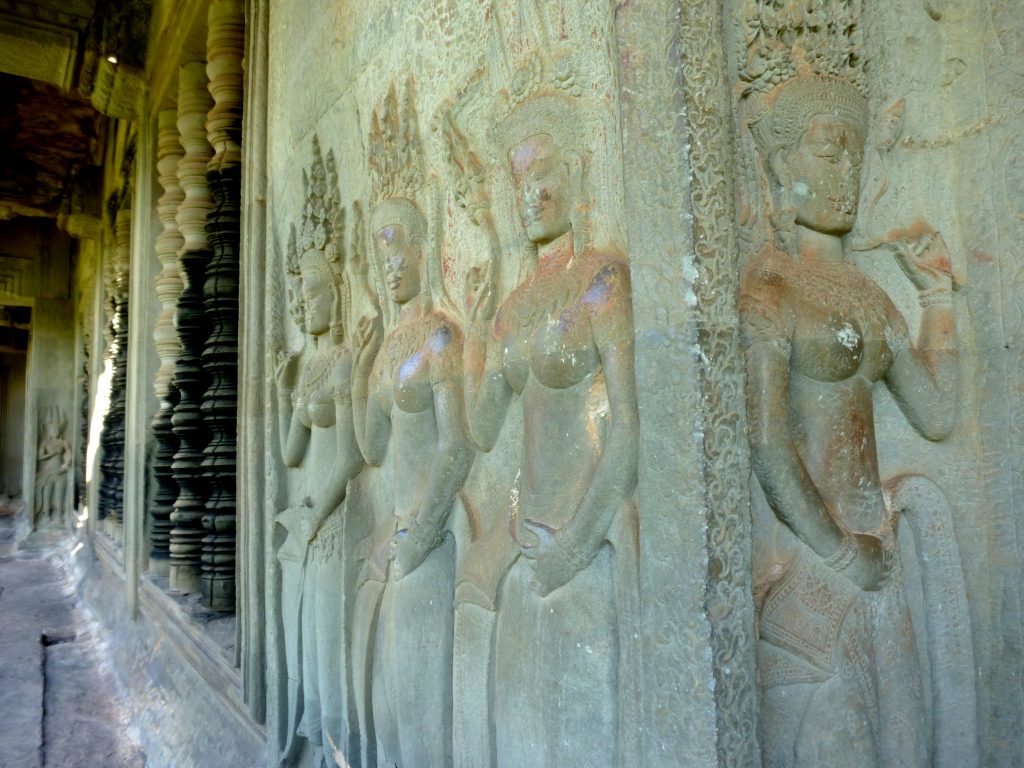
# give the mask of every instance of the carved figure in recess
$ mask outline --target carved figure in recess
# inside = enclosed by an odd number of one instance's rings
[[[741,284],[740,311],[747,370],[748,423],[754,471],[766,504],[754,504],[753,579],[759,621],[760,739],[765,767],[948,765],[938,751],[930,762],[917,642],[905,591],[897,524],[911,497],[930,498],[922,513],[949,515],[932,492],[887,490],[880,479],[874,431],[872,385],[885,382],[915,429],[930,440],[943,440],[954,429],[958,394],[958,357],[950,259],[940,233],[921,223],[880,238],[918,289],[923,312],[917,342],[910,341],[907,323],[886,294],[847,259],[848,237],[856,220],[867,115],[856,39],[841,36],[856,30],[855,4],[836,4],[832,12],[851,16],[829,23],[800,7],[791,18],[782,12],[750,18],[743,111],[771,196],[764,203],[771,225],[766,244],[746,268]],[[951,649],[943,637],[931,637],[932,691],[947,695],[942,669],[957,659],[936,657]],[[924,593],[963,594],[962,576],[952,567],[947,584],[924,583]],[[935,729],[959,727],[948,718],[956,710],[973,713],[973,701],[967,708],[935,709]],[[915,542],[919,559],[927,561],[943,547],[925,537]],[[887,494],[902,500],[887,506]]]
[[[301,469],[301,487],[310,492],[301,502],[276,516],[277,555],[282,565],[282,610],[289,695],[286,745],[282,750],[282,763],[291,760],[299,746],[296,735],[305,737],[314,747],[317,764],[332,765],[332,743],[343,750],[355,736],[348,720],[347,649],[344,634],[346,564],[344,542],[345,504],[348,485],[364,465],[353,432],[351,397],[353,359],[345,337],[345,323],[349,320],[350,282],[343,265],[343,227],[332,154],[326,164],[314,138],[314,160],[309,178],[304,177],[307,199],[297,240],[293,229],[288,251],[288,272],[299,288],[290,292],[292,318],[297,316],[293,305],[300,303],[303,329],[312,347],[308,354],[280,352],[274,374],[278,391],[281,450],[286,467]]]
[[[524,414],[522,462],[510,512],[512,538],[506,529],[484,532],[469,550],[459,569],[459,609],[497,610],[493,663],[492,710],[497,766],[634,765],[634,691],[637,520],[632,495],[636,484],[638,440],[629,263],[622,253],[589,242],[587,166],[598,132],[597,110],[558,86],[572,83],[572,60],[563,57],[550,68],[556,78],[542,76],[509,105],[497,133],[499,152],[516,191],[518,219],[528,243],[528,276],[497,306],[496,271],[498,240],[485,197],[475,207],[474,219],[488,231],[493,250],[489,267],[473,269],[467,278],[469,325],[465,356],[467,409],[473,438],[484,451],[494,447],[513,396],[518,395]]]
[[[42,426],[43,434],[37,453],[37,466],[35,480],[35,519],[37,525],[44,521],[60,524],[64,514],[68,474],[71,464],[71,445],[63,436],[66,420],[61,410],[55,406],[46,411]]]
[[[381,112],[373,112],[370,167],[374,204],[371,215],[374,253],[383,266],[385,288],[398,310],[397,323],[380,343],[379,330],[369,318],[360,323],[355,382],[368,382],[354,391],[355,431],[367,463],[380,466],[391,442],[395,507],[377,516],[381,522],[365,567],[367,582],[383,583],[372,661],[372,724],[378,746],[378,764],[403,767],[452,765],[451,707],[453,604],[457,543],[450,518],[473,458],[464,413],[462,382],[462,331],[439,307],[440,280],[431,285],[428,260],[436,257],[428,245],[428,222],[421,209],[426,185],[411,78],[400,103],[393,84]],[[389,551],[392,564],[386,572],[385,553]],[[376,590],[366,589],[367,604]]]

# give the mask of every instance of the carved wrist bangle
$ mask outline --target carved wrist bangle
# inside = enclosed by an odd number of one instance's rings
[[[335,393],[333,397],[335,404],[340,405],[350,405],[352,402],[352,398],[351,394],[347,394]]]
[[[825,565],[835,571],[840,572],[846,569],[852,564],[856,557],[858,552],[858,548],[854,539],[849,536],[844,536],[838,548],[834,553],[824,560]]]
[[[278,398],[282,400],[290,400],[294,393],[294,389],[288,389],[280,388],[278,391]]]
[[[937,288],[919,292],[918,298],[920,306],[924,308],[935,305],[944,306],[950,306],[952,303],[952,290],[948,288]]]

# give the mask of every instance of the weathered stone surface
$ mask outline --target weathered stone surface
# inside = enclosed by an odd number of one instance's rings
[[[0,723],[0,765],[5,768],[110,766],[141,767],[146,762],[125,731],[126,715],[121,691],[106,657],[107,649],[94,634],[96,630],[75,607],[74,585],[66,567],[66,540],[51,533],[33,535],[16,556],[0,556],[0,673],[0,709],[5,714]],[[0,535],[10,529],[12,519],[0,516]]]

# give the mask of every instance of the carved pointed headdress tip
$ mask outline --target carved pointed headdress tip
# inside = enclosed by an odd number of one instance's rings
[[[404,91],[400,100],[397,86],[392,81],[382,106],[375,108],[371,119],[370,146],[368,162],[371,180],[372,225],[375,231],[389,223],[402,223],[419,234],[426,225],[421,209],[427,186],[423,148],[420,136],[414,79],[410,76],[405,83]]]
[[[312,138],[313,156],[309,169],[302,172],[305,199],[302,217],[298,230],[292,225],[290,232],[287,260],[288,272],[296,277],[303,268],[312,268],[320,272],[325,280],[341,272],[343,259],[344,225],[344,210],[340,203],[336,162],[333,151],[329,152],[325,161],[318,137],[314,134]]]

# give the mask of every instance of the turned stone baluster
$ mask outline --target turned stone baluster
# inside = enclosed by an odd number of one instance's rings
[[[213,153],[205,133],[206,115],[211,105],[204,62],[191,62],[180,69],[177,125],[184,154],[178,163],[178,180],[186,195],[178,208],[176,221],[184,241],[177,260],[184,287],[177,304],[177,329],[181,350],[172,381],[180,396],[172,418],[173,431],[181,443],[172,463],[173,478],[179,489],[170,518],[170,587],[181,592],[194,592],[200,589],[201,554],[203,533],[202,520],[208,491],[202,468],[203,451],[209,439],[209,430],[199,407],[208,383],[201,356],[208,330],[203,301],[203,287],[210,251],[206,233],[206,219],[212,205],[206,181],[206,166]]]
[[[175,406],[178,401],[178,392],[172,381],[181,346],[175,326],[175,312],[183,284],[177,261],[177,254],[183,243],[176,219],[178,208],[185,196],[178,180],[178,165],[183,155],[178,133],[176,109],[167,109],[158,114],[157,163],[159,182],[165,191],[157,204],[157,214],[164,228],[156,241],[155,252],[163,268],[156,279],[155,286],[162,308],[155,325],[154,342],[161,363],[154,380],[154,392],[160,405],[151,425],[156,445],[153,467],[155,490],[150,509],[150,571],[159,575],[169,575],[171,512],[178,495],[178,487],[174,480],[172,464],[180,443],[173,430],[172,421]]]
[[[128,310],[128,285],[130,258],[131,212],[128,208],[117,211],[115,223],[115,248],[111,274],[113,316],[111,325],[112,335],[111,348],[113,361],[109,407],[105,418],[102,445],[103,453],[101,462],[102,480],[100,494],[101,515],[111,522],[110,532],[114,534],[123,517],[125,417],[127,370]]]
[[[215,204],[207,220],[207,231],[213,255],[205,276],[205,310],[211,331],[203,352],[203,363],[211,382],[203,400],[202,413],[213,435],[206,448],[203,469],[210,491],[203,522],[207,533],[203,541],[202,591],[205,603],[216,610],[233,611],[235,602],[236,452],[238,329],[238,291],[241,163],[242,96],[244,39],[244,4],[238,0],[214,0],[209,9],[208,24],[207,73],[210,79],[209,88],[215,103],[207,118],[207,135],[215,153],[207,167],[207,179]]]

